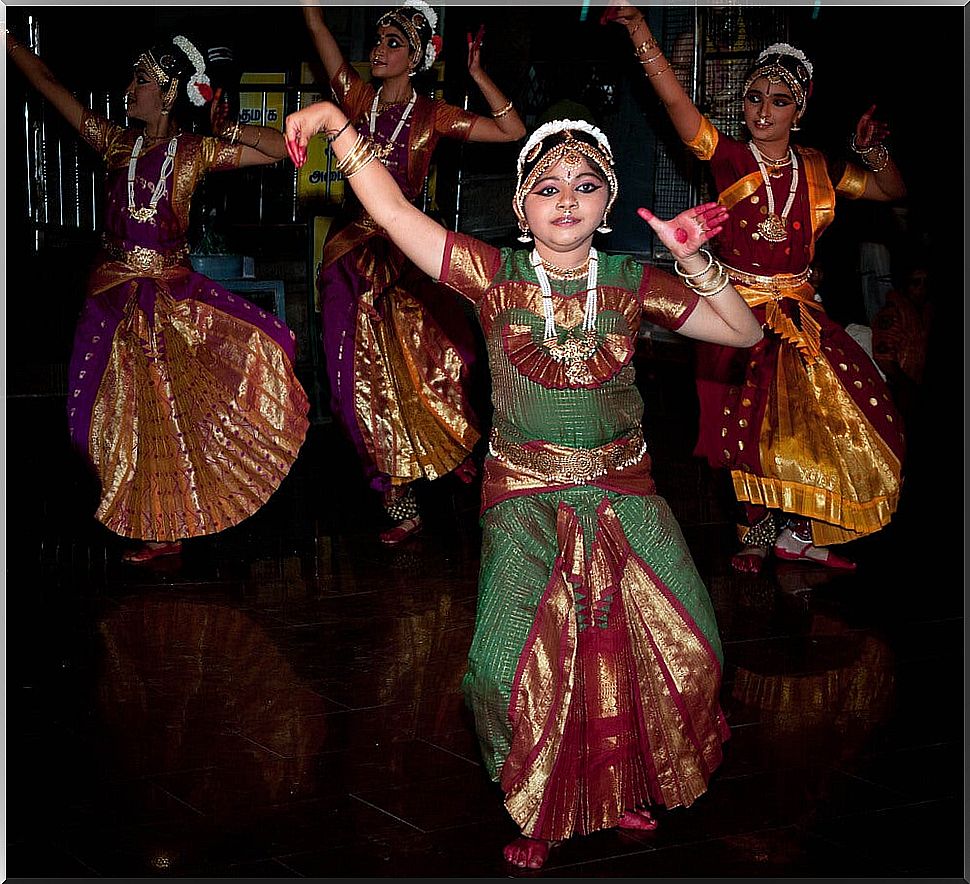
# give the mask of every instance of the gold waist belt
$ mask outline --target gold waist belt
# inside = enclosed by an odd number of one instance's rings
[[[189,250],[187,245],[173,252],[160,252],[146,247],[136,246],[130,249],[124,249],[117,245],[105,242],[105,251],[112,260],[121,262],[136,270],[153,273],[159,273],[185,263]]]
[[[542,442],[540,447],[529,447],[512,442],[502,437],[494,426],[490,435],[489,453],[503,462],[539,475],[553,483],[579,484],[592,481],[612,471],[621,470],[640,461],[646,452],[646,445],[641,428],[630,436],[593,449],[571,448]]]
[[[782,273],[771,275],[760,275],[749,273],[722,263],[732,280],[747,286],[765,288],[776,290],[784,288],[796,288],[807,282],[812,268],[808,267],[796,274]]]

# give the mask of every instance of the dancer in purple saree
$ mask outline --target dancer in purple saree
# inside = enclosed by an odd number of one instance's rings
[[[217,137],[198,136],[180,127],[192,105],[202,109],[214,99],[203,56],[184,35],[139,56],[125,96],[128,117],[144,127],[124,128],[85,109],[55,78],[44,61],[7,34],[7,57],[104,159],[107,172],[103,248],[89,279],[69,368],[68,413],[72,441],[89,458],[102,484],[96,518],[117,534],[145,542],[124,556],[136,564],[180,552],[182,539],[219,532],[254,514],[274,493],[296,459],[307,430],[308,399],[293,372],[294,335],[281,321],[193,270],[188,259],[187,231],[192,194],[205,173],[274,162],[286,155],[282,133],[267,128],[234,124]],[[217,103],[210,117],[220,131],[225,121]]]
[[[348,206],[332,227],[324,248],[318,280],[325,360],[331,394],[331,410],[354,445],[371,488],[380,493],[393,525],[380,536],[390,546],[404,541],[422,527],[412,483],[419,478],[435,479],[453,471],[468,482],[474,475],[469,456],[480,435],[465,385],[476,346],[471,324],[451,296],[416,268],[366,213],[348,187]],[[482,30],[473,41],[469,35],[468,70],[493,112],[490,119],[418,94],[409,78],[430,67],[440,49],[434,10],[419,0],[411,0],[379,18],[376,38],[370,53],[371,74],[379,87],[364,82],[344,57],[326,25],[320,7],[304,5],[304,16],[338,103],[360,131],[375,138],[382,148],[380,158],[410,201],[420,197],[435,147],[440,138],[498,142],[518,140],[526,130],[513,107],[479,64]]]

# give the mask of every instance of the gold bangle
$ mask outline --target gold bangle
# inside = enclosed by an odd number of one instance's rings
[[[663,53],[662,51],[647,59],[641,59],[640,62],[642,64],[646,64],[655,61],[659,58],[663,57]]]
[[[649,39],[640,43],[635,49],[634,53],[638,58],[649,49],[659,47],[655,39]]]
[[[344,177],[348,179],[359,172],[367,165],[376,158],[377,154],[374,142],[369,139],[364,139],[364,141],[352,162],[347,164],[343,170]]]
[[[254,143],[248,146],[253,149],[257,149],[261,139],[261,127],[256,127],[256,139]]]
[[[513,102],[509,101],[507,105],[496,111],[492,112],[491,116],[495,119],[499,119],[509,113],[513,108]]]
[[[335,166],[336,171],[341,172],[351,163],[363,144],[364,138],[362,134],[358,133],[357,137],[354,143],[348,150],[340,160],[339,158]]]
[[[359,134],[356,142],[343,158],[334,167],[347,178],[351,177],[358,172],[376,157],[376,151],[374,142]]]
[[[647,74],[648,78],[653,78],[658,76],[671,69],[669,63],[667,66],[656,71],[652,73]]]

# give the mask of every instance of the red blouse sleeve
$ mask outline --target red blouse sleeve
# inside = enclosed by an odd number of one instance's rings
[[[663,269],[652,266],[645,266],[639,294],[643,309],[643,318],[656,325],[676,332],[694,311],[699,299],[697,294],[681,282],[677,276]]]
[[[447,235],[439,281],[451,288],[472,302],[479,302],[489,289],[501,265],[501,251],[469,235],[449,231]]]

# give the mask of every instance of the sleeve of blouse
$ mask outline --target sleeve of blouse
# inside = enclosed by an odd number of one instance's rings
[[[672,331],[677,331],[693,312],[697,305],[699,296],[680,281],[678,277],[671,273],[655,266],[643,265],[643,274],[639,292],[644,318],[654,324]]]
[[[472,302],[478,302],[490,287],[501,265],[501,254],[500,250],[468,235],[449,231],[447,235],[439,281]]]
[[[844,168],[840,169],[833,163],[832,172],[832,180],[837,181],[836,188],[836,193],[849,199],[859,199],[865,191],[870,174],[867,170],[853,163],[843,161],[839,164]]]
[[[702,116],[700,126],[696,135],[691,140],[685,140],[685,144],[698,159],[708,161],[712,159],[720,139],[720,133],[714,125],[706,116]]]
[[[339,104],[349,118],[353,121],[368,106],[373,96],[373,89],[368,83],[364,82],[353,66],[349,62],[345,62],[333,77],[330,82],[335,101]]]
[[[104,158],[108,155],[112,147],[125,132],[124,128],[89,110],[84,109],[79,131],[81,138]]]
[[[435,104],[435,130],[442,137],[462,140],[466,140],[474,123],[478,119],[478,115],[447,103],[439,99]]]
[[[202,140],[201,152],[203,172],[229,170],[238,168],[242,150],[241,144],[232,145],[226,140],[206,135]]]

